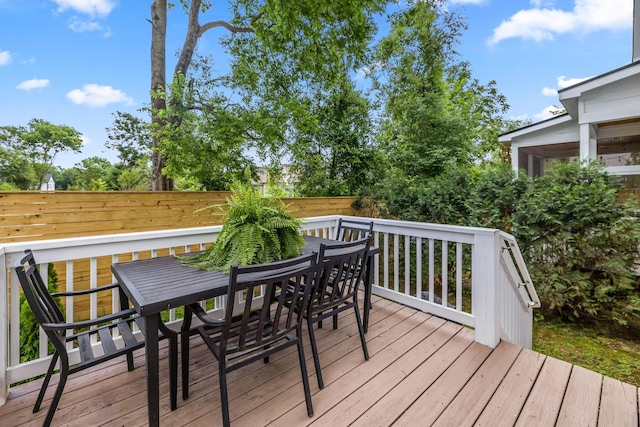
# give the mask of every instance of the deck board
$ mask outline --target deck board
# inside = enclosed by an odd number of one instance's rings
[[[325,389],[318,389],[309,342],[305,336],[305,355],[313,399],[314,417],[307,417],[296,350],[291,348],[272,356],[268,364],[257,362],[229,374],[229,395],[232,426],[382,426],[395,425],[480,426],[523,425],[638,426],[639,390],[633,386],[505,342],[494,349],[473,342],[473,330],[386,300],[374,298],[367,340],[371,360],[364,360],[353,313],[340,315],[339,329],[333,330],[330,322],[316,332],[325,382]],[[53,426],[145,426],[147,421],[144,349],[135,353],[135,370],[128,373],[124,357],[70,377],[53,421]],[[179,391],[178,410],[171,412],[169,406],[167,347],[161,342],[160,411],[162,425],[181,426],[200,426],[219,425],[221,420],[217,364],[199,337],[192,337],[190,370],[190,398],[184,402]],[[12,387],[7,405],[0,406],[0,426],[40,426],[58,380],[57,374],[52,380],[40,412],[32,414],[33,407],[42,379]]]
[[[469,381],[442,413],[434,423],[434,426],[444,427],[446,426],[455,427],[463,425],[472,425],[480,415],[495,392],[508,371],[515,361],[520,352],[521,347],[503,341],[490,355]]]
[[[604,425],[631,427],[638,427],[637,396],[637,389],[631,385],[608,377],[604,377],[602,387],[602,393],[599,417],[599,424]]]
[[[602,375],[575,365],[572,370],[562,407],[557,422],[557,426],[561,427],[568,426],[576,426],[593,427],[597,426],[599,405],[602,386]]]
[[[566,362],[549,357],[547,357],[538,376],[537,380],[516,422],[516,426],[534,426],[541,427],[554,425],[557,419],[568,381],[572,365]]]

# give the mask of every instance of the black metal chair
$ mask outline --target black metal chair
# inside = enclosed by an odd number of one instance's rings
[[[227,383],[226,374],[262,358],[267,364],[269,355],[294,345],[297,346],[308,415],[313,416],[311,395],[303,348],[302,333],[302,315],[308,302],[309,296],[316,273],[316,253],[287,260],[265,264],[241,267],[233,266],[230,273],[227,304],[224,319],[214,319],[197,303],[185,308],[185,322],[190,322],[192,312],[203,324],[196,329],[218,361],[221,401],[224,427],[230,425]],[[183,379],[183,393],[188,397],[188,380],[184,377],[189,373],[184,368],[188,362],[188,345],[182,347]],[[243,299],[245,304],[242,312],[233,317],[233,310],[239,297]],[[186,323],[183,328],[182,340],[188,340],[190,333],[190,323]],[[256,298],[261,292],[263,299]],[[289,287],[293,292],[286,292]]]
[[[133,370],[133,351],[144,347],[144,337],[135,335],[132,326],[135,322],[144,331],[144,322],[129,305],[126,295],[121,291],[119,293],[122,310],[95,319],[75,322],[66,322],[65,317],[53,298],[60,297],[87,295],[120,287],[117,283],[87,290],[50,294],[41,276],[31,250],[26,250],[24,257],[15,263],[15,270],[27,301],[36,319],[53,345],[54,349],[49,367],[33,409],[34,413],[38,412],[58,360],[60,360],[60,378],[44,422],[42,426],[50,426],[68,377],[72,374],[120,356],[126,355],[128,370]],[[79,350],[80,362],[72,363],[68,351],[70,347]],[[177,352],[177,333],[170,336],[170,346]],[[172,409],[175,409],[176,380],[170,386],[172,390]],[[169,362],[177,377],[177,358]],[[119,331],[120,340],[114,340],[113,330]],[[101,345],[101,351],[94,352],[94,345]],[[67,331],[73,331],[68,336]]]
[[[337,330],[337,313],[350,309],[354,309],[365,360],[369,359],[364,330],[359,310],[357,296],[358,288],[364,277],[369,247],[369,237],[356,241],[329,245],[321,244],[318,256],[318,273],[312,293],[304,316],[307,320],[319,388],[324,386],[313,324],[320,323],[324,318],[333,317],[333,327]]]
[[[371,237],[373,232],[373,222],[362,221],[345,218],[340,218],[336,232],[335,240],[338,240],[348,242]]]

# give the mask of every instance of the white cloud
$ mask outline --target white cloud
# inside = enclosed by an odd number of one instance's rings
[[[562,110],[562,107],[554,106],[555,105],[551,105],[546,107],[542,110],[542,111],[533,115],[535,119],[540,120],[545,120],[556,116],[558,112]]]
[[[49,86],[50,82],[48,79],[33,79],[27,80],[22,82],[15,87],[26,91],[30,91],[34,89],[39,89],[44,88]]]
[[[633,12],[633,2],[629,0],[575,0],[574,10],[566,11],[555,8],[540,8],[541,0],[534,0],[530,2],[534,7],[533,9],[521,10],[507,20],[502,22],[494,31],[489,43],[496,44],[505,39],[514,38],[530,39],[536,41],[553,40],[556,35],[568,33],[580,33],[584,34],[601,30],[617,30],[630,28],[632,23],[631,17]]]
[[[109,37],[111,34],[111,29],[108,27],[103,27],[100,23],[93,21],[83,21],[77,18],[78,17],[73,17],[70,21],[69,28],[76,32],[81,33],[86,32],[99,31],[97,32],[103,31],[105,37]]]
[[[90,138],[84,135],[80,135],[80,139],[83,146],[85,146],[90,143],[92,142]]]
[[[81,89],[75,89],[67,93],[67,98],[76,104],[83,105],[87,105],[92,107],[103,106],[113,103],[125,103],[129,105],[133,104],[133,99],[129,97],[123,92],[110,86],[105,86],[94,84],[87,84]]]
[[[107,16],[116,5],[114,1],[110,0],[51,0],[58,5],[58,12],[65,12],[68,8],[77,12],[92,16]]]
[[[6,65],[10,63],[12,58],[11,57],[11,53],[8,51],[6,51],[0,50],[0,66]]]
[[[559,76],[557,79],[558,86],[560,89],[575,85],[584,81],[592,78],[593,76],[582,78],[567,78],[564,76]]]
[[[81,32],[96,31],[100,31],[103,29],[102,25],[96,22],[91,22],[81,21],[77,18],[73,18],[69,26],[73,31],[81,33]]]
[[[557,85],[559,89],[561,89],[572,86],[579,83],[592,78],[593,77],[577,78],[567,78],[564,76],[558,76],[557,79]],[[542,94],[546,96],[557,96],[558,90],[556,89],[546,87],[542,89]]]

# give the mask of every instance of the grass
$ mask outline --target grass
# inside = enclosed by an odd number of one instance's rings
[[[602,325],[585,326],[573,323],[566,323],[556,320],[548,320],[536,315],[533,331],[533,350],[541,353],[585,368],[636,386],[640,386],[640,342],[637,338],[640,331],[640,325],[632,325],[628,327]]]

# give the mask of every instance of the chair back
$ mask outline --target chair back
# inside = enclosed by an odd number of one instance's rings
[[[298,328],[312,288],[316,272],[316,261],[317,257],[316,253],[282,261],[264,264],[239,267],[232,266],[230,273],[227,310],[220,345],[222,353],[246,352],[256,349],[261,349],[273,342],[281,340]],[[238,298],[244,299],[244,309],[237,316],[232,316]],[[257,297],[262,294],[262,301]]]
[[[366,238],[370,238],[373,232],[373,222],[362,221],[340,218],[339,220],[335,238],[337,240],[348,242],[359,240]]]
[[[316,284],[309,303],[311,312],[321,312],[327,308],[333,307],[355,297],[358,287],[363,280],[369,248],[370,239],[367,237],[351,242],[321,245],[318,256],[318,268],[320,272],[316,278]]]
[[[27,301],[37,321],[41,325],[56,348],[64,350],[64,338],[61,332],[46,327],[47,324],[58,324],[65,323],[65,319],[63,314],[56,302],[49,292],[46,284],[43,280],[38,269],[33,255],[31,251],[27,250],[24,257],[16,262],[14,267]]]

